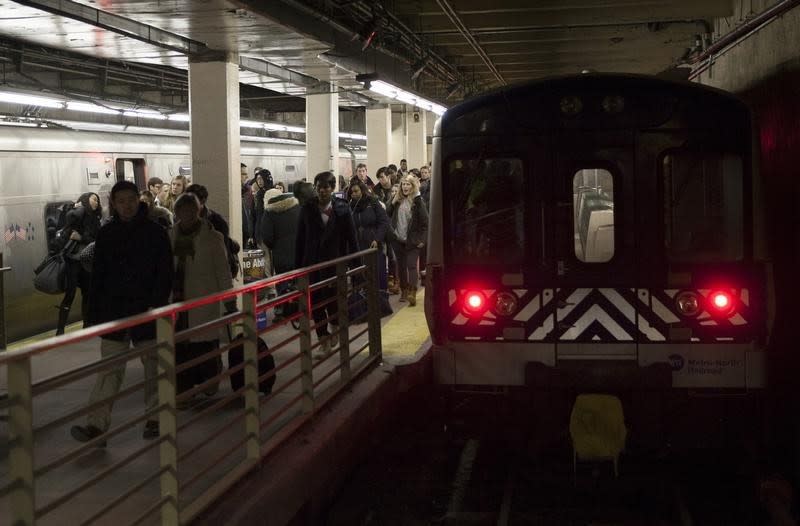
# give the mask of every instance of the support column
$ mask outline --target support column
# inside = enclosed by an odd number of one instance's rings
[[[306,123],[307,181],[312,182],[317,173],[330,170],[338,177],[345,174],[340,173],[339,166],[338,113],[338,93],[332,93],[315,94],[306,96]]]
[[[392,162],[390,159],[390,151],[392,138],[391,119],[391,110],[389,106],[374,107],[366,109],[366,122],[368,166],[369,174],[374,180],[374,175],[379,167],[386,166]]]
[[[409,106],[406,106],[406,113],[407,130],[406,137],[406,156],[408,168],[418,168],[427,163],[427,154],[426,135],[427,131],[426,122],[426,111]]]
[[[189,83],[191,126],[192,182],[204,185],[208,189],[209,195],[207,206],[222,214],[230,225],[230,236],[243,246],[240,166],[239,83],[238,55],[221,53],[213,56],[191,59],[189,66]]]

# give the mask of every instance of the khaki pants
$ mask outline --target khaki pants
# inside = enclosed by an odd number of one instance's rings
[[[112,368],[99,373],[94,387],[90,395],[89,404],[94,404],[119,393],[125,375],[126,363],[124,362],[116,365]],[[146,411],[154,409],[158,406],[158,391],[156,377],[158,373],[158,363],[157,352],[154,350],[141,357],[144,367],[144,378],[146,382],[144,386],[144,395]],[[88,416],[88,424],[96,427],[105,432],[110,428],[113,401],[90,412]],[[131,341],[127,336],[121,341],[101,339],[101,358],[106,359],[130,351]],[[155,344],[156,340],[145,340],[138,343],[138,348]],[[150,418],[156,420],[155,416]]]

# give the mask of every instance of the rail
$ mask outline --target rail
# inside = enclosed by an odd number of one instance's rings
[[[0,509],[9,510],[12,525],[112,522],[119,525],[158,521],[162,524],[186,524],[217,499],[355,379],[381,359],[380,311],[375,248],[311,266],[215,294],[152,310],[136,316],[98,325],[0,354],[0,366],[7,369],[8,398],[0,402],[0,409],[8,412],[7,437],[0,437],[4,480],[0,481]],[[96,374],[133,368],[135,359],[143,360],[145,373],[132,374],[112,396],[102,395],[80,405],[65,403],[67,390],[79,390],[87,401]],[[140,343],[123,352],[97,354],[97,338],[154,321],[157,339]],[[116,402],[109,428],[86,443],[72,442],[68,427]],[[73,362],[78,355],[91,357],[78,366],[55,374],[37,375],[35,369],[57,353],[67,353]],[[175,323],[187,312],[217,304],[221,315],[200,325],[178,331]],[[218,374],[189,386],[179,384],[181,375],[212,363]],[[332,340],[312,335],[312,330],[327,324],[338,327],[338,349],[332,353],[322,352]],[[201,352],[187,355],[185,342],[208,337],[209,332],[224,336]],[[157,402],[146,409],[123,398],[147,390],[157,391]],[[158,438],[148,441],[132,435],[151,419],[159,422]],[[365,319],[350,320],[348,309],[356,298],[367,303]],[[288,315],[273,324],[263,324],[261,314],[282,306]],[[222,356],[233,349],[242,349],[243,361],[221,368]],[[222,304],[241,298],[242,309],[222,315]],[[243,374],[242,387],[216,390],[222,383]],[[274,286],[281,292],[277,296],[258,299]],[[242,329],[242,338],[228,339],[231,329]],[[260,363],[273,358],[275,367],[259,370]],[[350,297],[356,288],[366,290],[365,300],[360,294]],[[270,346],[259,351],[259,337]],[[289,305],[298,305],[295,313],[287,313]],[[146,359],[154,364],[148,377]]]
[[[3,266],[3,253],[0,251],[0,351],[4,351],[7,347],[6,313],[5,291],[4,286],[4,276],[6,272],[10,272],[12,268]]]

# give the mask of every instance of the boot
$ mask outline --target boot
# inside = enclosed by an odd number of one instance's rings
[[[408,289],[408,293],[407,298],[408,298],[409,306],[416,306],[416,301],[417,287],[411,287],[411,285]]]
[[[408,291],[408,287],[403,287],[402,290],[399,290],[400,298],[399,297],[399,302],[407,302]]]
[[[400,293],[400,288],[394,275],[390,275],[388,278],[388,291],[390,295],[396,295]]]
[[[58,323],[56,332],[56,336],[64,334],[67,321],[69,315],[70,309],[69,307],[58,307],[59,311],[58,319]]]

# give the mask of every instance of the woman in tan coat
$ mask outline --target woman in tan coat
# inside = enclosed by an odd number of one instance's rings
[[[200,217],[201,204],[194,194],[186,193],[179,196],[175,204],[175,226],[170,233],[175,264],[175,274],[172,301],[179,302],[201,297],[229,289],[233,286],[223,235],[215,230],[208,222]],[[195,335],[176,346],[176,364],[180,364],[212,351],[219,346],[219,333],[216,328]],[[217,357],[177,374],[177,388],[180,393],[206,381],[222,371],[221,358]],[[177,322],[176,331],[198,326],[218,318],[222,315],[222,304],[218,302],[202,306],[180,314]],[[216,384],[205,391],[207,395],[214,395],[217,389]]]

